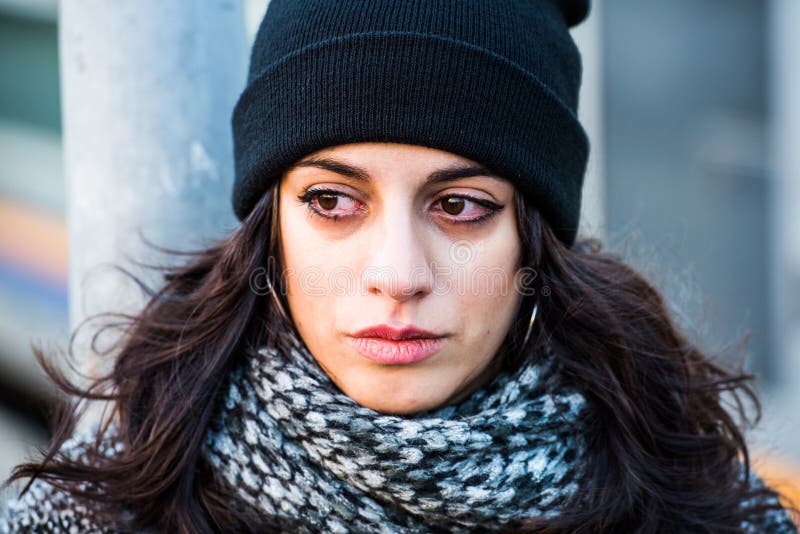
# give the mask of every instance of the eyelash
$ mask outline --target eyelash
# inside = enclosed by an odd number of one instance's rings
[[[479,199],[466,195],[446,195],[437,199],[433,205],[447,198],[457,198],[467,200],[475,203],[489,210],[486,214],[476,218],[464,220],[460,220],[450,219],[453,224],[465,224],[470,225],[479,224],[487,221],[505,207],[483,199]],[[318,216],[322,218],[336,223],[341,216],[332,216],[326,215],[313,207],[312,200],[324,194],[353,198],[348,195],[336,190],[321,188],[319,189],[309,189],[297,197],[299,204],[305,205],[312,216]]]

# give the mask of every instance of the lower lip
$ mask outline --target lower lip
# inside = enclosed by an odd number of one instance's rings
[[[425,338],[402,340],[390,340],[381,338],[349,337],[350,343],[360,354],[369,359],[384,364],[408,364],[423,360],[433,355],[443,346],[445,338]]]

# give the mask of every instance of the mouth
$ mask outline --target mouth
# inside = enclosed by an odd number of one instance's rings
[[[407,326],[403,328],[395,328],[388,325],[378,325],[363,329],[353,334],[348,336],[348,341],[361,355],[373,361],[385,364],[408,364],[420,361],[432,356],[440,350],[445,342],[447,335],[439,334],[412,326]]]

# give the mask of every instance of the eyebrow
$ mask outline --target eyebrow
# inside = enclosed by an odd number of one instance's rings
[[[316,167],[343,175],[360,182],[371,182],[371,177],[365,169],[355,166],[327,157],[315,157],[295,163],[291,168],[306,167]],[[455,164],[448,167],[434,171],[425,180],[426,185],[447,182],[474,176],[484,176],[497,179],[503,179],[488,169],[479,165],[467,164]]]

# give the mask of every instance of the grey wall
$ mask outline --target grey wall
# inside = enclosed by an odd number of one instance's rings
[[[751,368],[768,380],[773,374],[768,332],[767,184],[764,161],[765,67],[764,2],[752,0],[671,0],[667,2],[641,2],[634,0],[605,0],[603,4],[606,171],[608,218],[611,240],[636,265],[651,274],[685,315],[687,323],[696,329],[701,343],[712,349],[735,341],[746,332],[752,332],[749,347]]]

